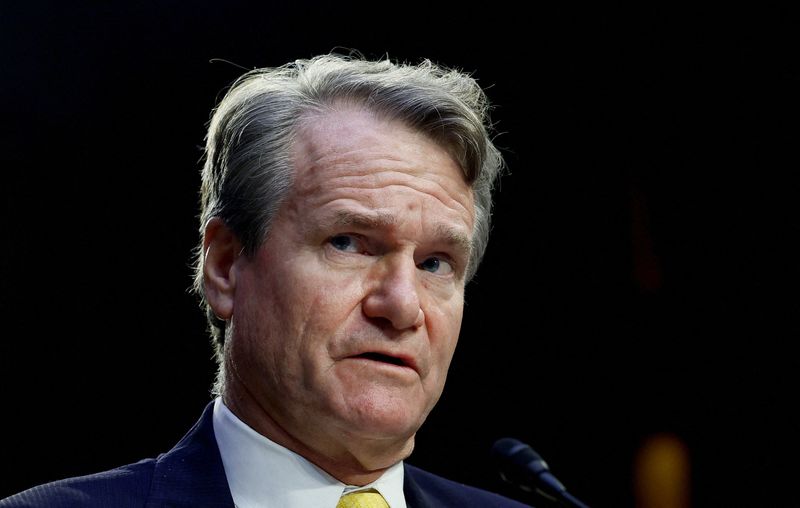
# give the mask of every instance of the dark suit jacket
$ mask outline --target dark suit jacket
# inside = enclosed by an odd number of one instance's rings
[[[205,409],[200,419],[173,449],[155,459],[148,459],[108,471],[86,476],[62,480],[38,486],[0,501],[0,508],[35,507],[160,508],[175,507],[234,508],[233,502],[213,430],[211,402]],[[409,508],[473,507],[490,508],[521,508],[525,505],[486,491],[459,484],[405,464],[404,494]]]

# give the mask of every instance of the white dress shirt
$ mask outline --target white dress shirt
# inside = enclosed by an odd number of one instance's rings
[[[347,486],[301,456],[275,443],[258,433],[243,422],[226,407],[220,398],[216,398],[213,411],[213,428],[234,503],[239,508],[335,508],[341,495],[346,492],[371,488],[379,491],[391,508],[406,508],[403,490],[404,473],[402,461],[391,467],[376,481],[363,487]]]

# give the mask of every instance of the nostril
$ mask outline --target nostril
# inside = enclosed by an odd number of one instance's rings
[[[389,331],[394,329],[394,326],[391,320],[385,317],[376,316],[372,316],[366,315],[369,322],[378,329],[383,331],[386,333],[392,333]]]

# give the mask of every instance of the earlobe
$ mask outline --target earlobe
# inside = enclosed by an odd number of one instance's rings
[[[203,269],[206,300],[219,319],[228,320],[232,317],[236,281],[235,262],[241,250],[241,244],[234,234],[220,218],[214,217],[208,221],[205,227],[203,246]]]

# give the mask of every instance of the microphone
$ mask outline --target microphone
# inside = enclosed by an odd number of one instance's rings
[[[528,445],[518,440],[511,438],[502,438],[495,442],[491,451],[499,469],[501,478],[527,492],[536,491],[542,495],[569,508],[590,508],[567,491],[563,484],[552,475],[546,462]]]

